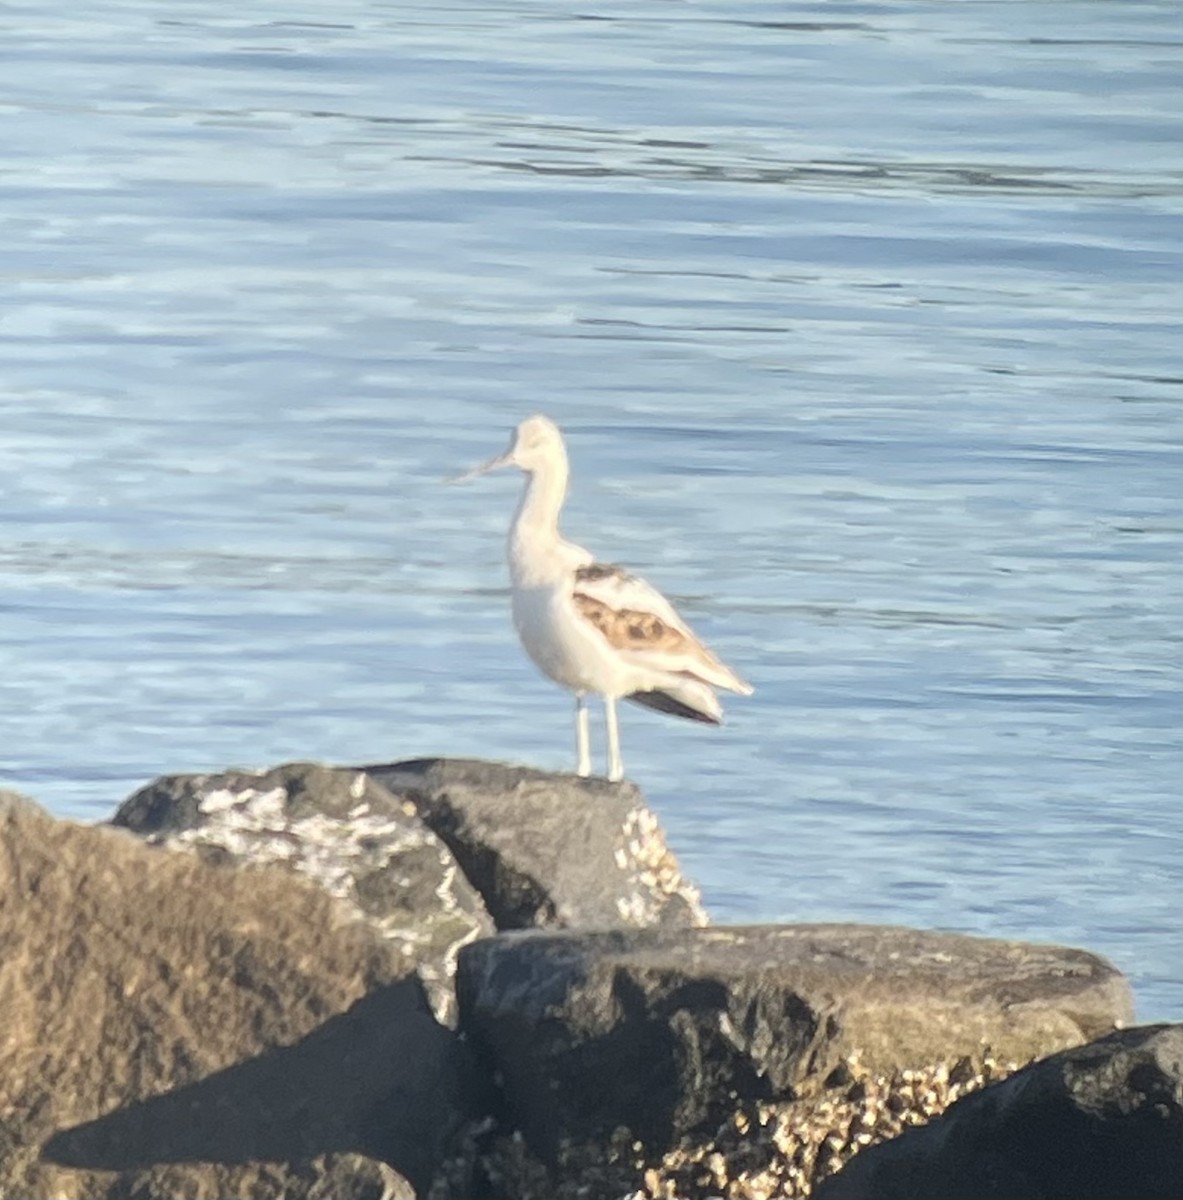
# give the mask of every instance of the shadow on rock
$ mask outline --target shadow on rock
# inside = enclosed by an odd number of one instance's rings
[[[293,1162],[333,1153],[359,1153],[389,1163],[420,1191],[426,1189],[442,1148],[467,1106],[457,1086],[449,1091],[440,1081],[465,1077],[459,1058],[464,1053],[454,1033],[435,1023],[417,979],[405,979],[371,993],[294,1044],[269,1051],[176,1090],[117,1109],[103,1117],[56,1133],[42,1147],[43,1157],[62,1166],[117,1171],[139,1170],[161,1163],[197,1162],[239,1164],[261,1161]]]

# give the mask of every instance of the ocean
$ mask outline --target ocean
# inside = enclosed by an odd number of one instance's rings
[[[433,755],[490,757],[564,771],[573,766],[571,701],[529,666],[510,625],[503,540],[520,483],[501,474],[455,489],[440,481],[501,450],[518,419],[541,410],[565,429],[574,471],[565,531],[659,586],[757,693],[727,700],[728,724],[714,731],[627,707],[621,717],[624,758],[717,921],[876,921],[1077,945],[1108,955],[1134,981],[1140,1020],[1183,1018],[1183,40],[1176,3],[965,0],[959,3],[600,2],[225,4],[126,1],[73,10],[35,1],[5,8],[0,162],[0,781],[67,817],[97,821],[153,776],[310,759],[353,764]]]

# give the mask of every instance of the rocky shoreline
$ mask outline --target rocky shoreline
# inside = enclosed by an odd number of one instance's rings
[[[337,1200],[699,1200],[780,1197],[1169,1197],[1183,1192],[1183,1024],[1135,1027],[1129,984],[1106,960],[1082,950],[868,925],[713,926],[636,787],[474,761],[420,760],[356,768],[293,763],[267,771],[162,777],[125,800],[108,827],[59,822],[22,797],[0,792],[0,1001],[7,1053],[0,1084],[0,1196],[124,1200],[166,1197]]]

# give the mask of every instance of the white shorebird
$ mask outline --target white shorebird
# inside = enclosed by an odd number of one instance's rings
[[[508,544],[514,623],[526,652],[544,674],[576,694],[577,775],[590,775],[587,693],[600,693],[605,705],[609,781],[623,779],[615,701],[622,697],[658,711],[711,724],[721,724],[722,710],[713,687],[749,696],[754,689],[714,656],[697,638],[664,597],[644,581],[615,566],[597,563],[589,551],[564,539],[558,525],[570,473],[564,441],[558,428],[547,416],[534,415],[520,423],[506,452],[453,480],[459,483],[500,467],[516,466],[527,474],[527,482],[510,530]]]

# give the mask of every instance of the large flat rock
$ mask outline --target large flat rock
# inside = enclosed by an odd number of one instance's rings
[[[252,864],[273,864],[313,881],[415,960],[438,1016],[449,1021],[454,1015],[452,980],[459,947],[495,929],[483,902],[448,849],[408,803],[361,771],[297,762],[266,770],[164,776],[140,789],[121,805],[112,823],[145,836],[155,844],[193,850],[207,859]]]
[[[148,844],[125,831],[56,821],[31,803],[7,794],[0,799],[0,996],[5,1048],[0,1081],[0,1195],[82,1199],[138,1196],[267,1197],[404,1196],[428,1185],[448,1136],[475,1111],[466,1053],[455,1034],[435,1022],[409,955],[308,880],[271,868],[222,867]]]
[[[606,1146],[622,1127],[654,1157],[688,1137],[710,1133],[740,1105],[801,1096],[851,1056],[873,1071],[950,1064],[989,1047],[994,1054],[1021,1063],[1091,1039],[1133,1019],[1128,983],[1104,960],[1079,950],[862,925],[793,925],[701,929],[509,934],[474,943],[461,953],[457,982],[462,1029],[503,1081],[504,1119],[522,1130],[535,1153],[553,1163],[562,1145]]]
[[[912,1200],[916,1197],[940,1197],[944,1200],[1043,1200],[1047,1197],[1072,1197],[1076,1200],[1175,1200],[1183,1194],[1183,1024],[1130,1028],[1036,1062],[1007,1079],[961,1099],[936,1120],[862,1152],[814,1193],[818,1200]]]
[[[361,768],[367,775],[413,805],[422,819],[449,847],[502,930],[539,927],[584,928],[703,925],[708,921],[696,888],[684,879],[655,818],[636,786],[475,760],[426,759]]]

